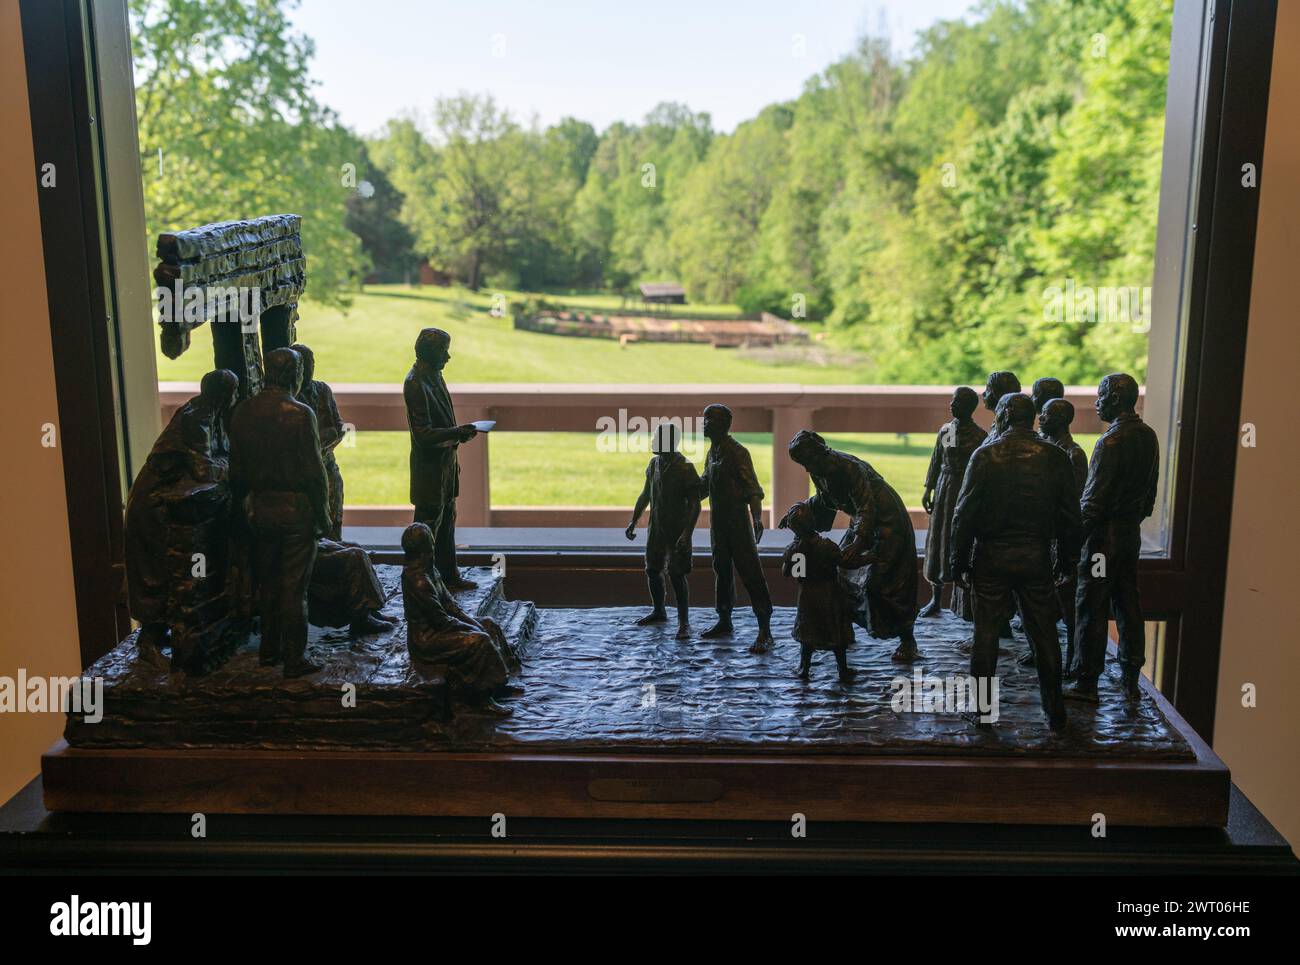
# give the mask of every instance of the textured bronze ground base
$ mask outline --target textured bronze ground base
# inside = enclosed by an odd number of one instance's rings
[[[1195,753],[1191,761],[1014,758],[982,756],[643,754],[457,753],[333,751],[77,749],[60,742],[42,759],[46,807],[54,811],[395,815],[721,819],[790,821],[799,813],[809,821],[883,821],[1074,825],[1089,836],[1102,814],[1108,827],[1220,827],[1227,821],[1229,770],[1154,690],[1148,694]]]
[[[501,619],[530,640],[509,718],[442,706],[440,678],[412,678],[401,632],[350,647],[344,635],[313,635],[312,651],[327,667],[319,675],[285,683],[244,654],[222,673],[196,680],[155,681],[135,665],[129,642],[102,663],[107,678],[105,719],[97,725],[76,721],[43,761],[46,807],[60,811],[481,816],[762,820],[937,822],[1075,825],[1087,835],[1103,815],[1107,826],[1217,827],[1226,821],[1230,783],[1227,768],[1145,679],[1141,700],[1125,700],[1109,667],[1097,706],[1070,704],[1067,733],[1052,735],[1040,710],[1036,672],[1018,665],[1024,640],[1005,641],[999,664],[1000,716],[991,733],[981,732],[952,710],[894,707],[891,698],[899,679],[950,680],[969,668],[960,646],[970,627],[951,615],[917,622],[922,659],[912,665],[891,662],[892,641],[871,641],[860,631],[848,658],[859,674],[849,686],[838,682],[830,654],[819,654],[808,682],[796,678],[797,648],[790,638],[793,611],[778,607],[772,622],[778,645],[767,655],[747,651],[756,628],[749,612],[737,612],[733,638],[675,640],[673,623],[637,628],[641,608],[545,609],[534,623],[530,604],[506,604],[491,574],[482,571],[474,608],[515,607],[519,612]],[[339,684],[362,679],[355,710],[337,710]],[[698,609],[691,615],[697,634],[712,614]]]

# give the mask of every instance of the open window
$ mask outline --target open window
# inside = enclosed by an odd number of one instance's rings
[[[612,601],[639,582],[640,563],[619,540],[646,456],[634,450],[636,418],[697,416],[707,401],[731,400],[776,510],[808,491],[780,452],[795,429],[813,427],[878,463],[911,506],[921,493],[909,476],[926,459],[952,383],[995,366],[920,353],[893,383],[864,386],[851,376],[864,361],[835,320],[889,311],[888,293],[906,293],[906,323],[872,330],[893,352],[931,336],[943,342],[942,274],[955,266],[913,229],[947,205],[997,241],[967,283],[1019,270],[1007,257],[1039,242],[1070,184],[1068,157],[1042,176],[1060,183],[1012,186],[1032,197],[960,194],[967,178],[1007,179],[1032,152],[1050,151],[1063,123],[1117,133],[1116,144],[1145,144],[1156,168],[1126,173],[1135,201],[1117,216],[1110,195],[1068,211],[1077,247],[1103,243],[1088,230],[1110,218],[1148,259],[1117,274],[1087,273],[1058,236],[1050,269],[1014,291],[980,288],[983,310],[1027,327],[976,333],[1012,356],[1057,300],[1076,329],[1075,347],[1111,369],[1145,336],[1145,416],[1163,439],[1162,500],[1144,535],[1143,602],[1154,625],[1156,682],[1203,734],[1211,731],[1255,215],[1275,6],[1179,0],[1168,17],[1162,3],[1102,4],[1089,21],[1089,4],[1071,4],[1079,65],[1069,78],[1099,91],[1080,118],[1078,91],[1034,84],[1007,96],[986,130],[964,135],[917,110],[963,80],[923,70],[926,55],[991,16],[1014,21],[1019,5],[988,8],[899,49],[874,36],[844,57],[809,66],[807,92],[751,112],[721,134],[697,114],[657,108],[638,125],[528,127],[483,100],[440,103],[440,140],[395,116],[383,139],[361,139],[320,102],[283,89],[239,106],[248,125],[284,125],[279,142],[214,143],[226,118],[186,109],[183,65],[220,74],[244,37],[204,18],[193,31],[167,17],[166,3],[22,4],[37,153],[79,173],[80,195],[41,195],[50,293],[73,525],[87,535],[77,562],[78,604],[88,661],[123,627],[117,594],[122,498],[166,411],[210,365],[243,351],[230,328],[207,325],[175,364],[157,357],[148,272],[157,233],[211,221],[301,210],[308,282],[298,337],[316,346],[320,376],[333,384],[357,444],[340,449],[354,537],[391,548],[394,527],[408,521],[401,387],[415,330],[443,319],[458,332],[450,375],[461,419],[497,419],[501,433],[463,451],[460,524],[471,553],[518,552],[531,583],[521,594]],[[585,212],[593,246],[562,252],[532,227],[492,256],[419,238],[420,219],[401,216],[430,152],[469,151],[486,138],[509,146],[493,160],[536,175],[539,157],[557,167],[586,151],[581,181],[552,210]],[[782,186],[808,187],[788,165],[806,145],[821,166],[843,165],[854,193],[818,207],[817,222],[826,235],[860,240],[858,253],[840,246],[797,287],[800,230],[768,228],[800,210]],[[674,177],[687,188],[656,246],[624,251],[608,196],[673,190]],[[860,141],[814,140],[816,110],[893,98],[888,124],[863,131],[888,179],[864,181]],[[746,263],[769,266],[774,284],[712,257],[744,242],[725,235],[729,198],[719,186],[767,192],[750,228],[770,244]],[[911,124],[918,142],[960,145],[951,162],[939,151],[895,172],[885,147]],[[683,272],[685,306],[649,284],[673,247],[700,254]],[[1128,117],[1133,89],[1151,90],[1151,50],[1164,51],[1160,117]],[[262,351],[293,340],[292,309],[277,304],[260,316]],[[248,190],[223,194],[212,163],[247,167]],[[163,209],[161,183],[185,185],[207,203]],[[302,24],[288,21],[271,49],[300,57]],[[1102,142],[1079,152],[1073,163],[1127,165]],[[671,163],[642,157],[636,138],[652,127]],[[896,383],[931,357],[938,386]],[[608,458],[594,456],[603,419],[620,435]],[[536,365],[527,348],[540,338],[564,369]],[[1114,314],[1116,337],[1091,337],[1098,310]],[[742,344],[721,347],[728,324],[757,326]],[[571,285],[539,284],[563,254]],[[1076,399],[1082,437],[1091,433],[1086,386]],[[995,47],[981,77],[1007,85]],[[543,178],[511,186],[524,196],[550,190]],[[1047,357],[1032,355],[1026,378],[1049,374]],[[779,321],[808,337],[778,344]],[[745,180],[766,169],[782,171],[773,185]],[[833,275],[842,287],[828,294],[810,283]],[[545,489],[550,505],[518,503]],[[495,35],[482,38],[487,58],[501,46]],[[440,208],[429,235],[456,213]],[[935,86],[906,101],[907,84]],[[1059,354],[1062,371],[1083,369]],[[351,316],[336,303],[352,293]],[[600,32],[588,19],[571,29]]]

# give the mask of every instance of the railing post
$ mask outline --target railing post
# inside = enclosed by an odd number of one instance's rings
[[[806,471],[789,457],[787,447],[792,437],[801,429],[813,429],[814,408],[777,407],[773,410],[772,419],[773,446],[772,489],[770,496],[772,511],[771,526],[775,526],[791,505],[808,497],[810,489],[809,478]]]
[[[460,485],[457,503],[457,526],[485,527],[490,525],[489,441],[490,433],[481,433],[472,440],[460,446],[457,451],[460,469]],[[491,419],[490,409],[486,407],[458,407],[457,420],[461,423]]]

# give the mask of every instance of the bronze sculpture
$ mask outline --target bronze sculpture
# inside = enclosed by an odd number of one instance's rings
[[[979,448],[972,457],[961,488],[954,518],[951,568],[962,584],[974,587],[975,631],[970,673],[985,689],[996,670],[1001,627],[1018,605],[1036,658],[1042,706],[1053,732],[1063,731],[1067,723],[1061,687],[1060,647],[1056,629],[1056,609],[1051,548],[1054,541],[1060,546],[1055,571],[1060,578],[1076,552],[1079,533],[1079,508],[1068,458],[1061,450],[1033,433],[1034,407],[1029,397],[1016,393],[1004,395],[997,405],[997,438]]]
[[[442,372],[450,357],[450,334],[436,328],[426,328],[419,333],[415,345],[416,360],[405,379],[403,391],[411,442],[410,461],[410,498],[414,506],[414,519],[427,525],[433,535],[437,568],[450,589],[472,588],[474,584],[461,576],[457,563],[455,535],[456,501],[459,491],[458,445],[474,438],[478,430],[471,424],[456,424],[452,401]]]
[[[1124,373],[1112,373],[1101,380],[1095,405],[1099,418],[1111,424],[1095,445],[1081,499],[1084,548],[1078,563],[1078,585],[1076,599],[1075,663],[1069,670],[1074,682],[1066,696],[1091,702],[1098,702],[1097,682],[1104,665],[1108,619],[1113,615],[1118,631],[1122,687],[1127,697],[1139,697],[1139,676],[1145,660],[1145,635],[1138,594],[1137,567],[1141,549],[1140,523],[1153,512],[1157,493],[1159,446],[1156,434],[1135,412],[1139,391],[1136,380]]]
[[[235,498],[245,509],[253,543],[261,638],[260,661],[265,665],[282,662],[285,676],[302,676],[321,669],[305,658],[307,635],[307,592],[317,547],[316,537],[330,529],[327,482],[313,411],[295,398],[302,378],[302,358],[290,348],[269,351],[265,360],[265,382],[261,391],[237,405],[231,417],[230,479]]]
[[[620,749],[636,752],[946,755],[942,769],[957,771],[965,755],[1106,759],[1123,742],[1123,760],[1190,761],[1196,756],[1159,713],[1114,699],[1062,739],[1039,723],[1040,704],[1055,731],[1065,725],[1052,597],[1052,573],[1064,579],[1078,558],[1070,516],[1081,454],[1068,435],[1071,412],[1058,379],[1038,379],[1028,400],[1010,373],[994,373],[984,393],[999,415],[991,443],[973,422],[976,393],[959,387],[934,451],[923,502],[931,515],[926,577],[940,576],[928,611],[937,611],[944,578],[975,585],[978,645],[969,661],[973,677],[997,674],[999,623],[1019,603],[1040,670],[1000,677],[999,742],[973,741],[965,722],[933,701],[932,682],[970,679],[951,651],[965,630],[945,612],[923,627],[928,659],[901,677],[891,659],[917,659],[916,545],[906,509],[890,486],[866,463],[833,450],[814,432],[797,433],[790,453],[814,478],[815,495],[790,507],[781,523],[793,536],[781,558],[782,572],[798,582],[798,607],[772,610],[758,552],[763,497],[748,452],[731,436],[731,411],[710,405],[705,422],[712,446],[703,480],[677,451],[681,430],[661,425],[627,534],[650,509],[646,566],[652,610],[554,608],[539,614],[531,602],[506,599],[502,574],[466,570],[482,588],[454,594],[441,579],[435,532],[416,522],[403,534],[404,568],[387,565],[360,548],[317,533],[338,531],[341,486],[332,486],[325,464],[342,428],[329,386],[314,381],[310,348],[297,346],[307,383],[293,377],[293,316],[285,295],[256,335],[213,326],[222,357],[242,362],[238,394],[231,375],[213,372],[157,445],[149,470],[184,468],[177,477],[140,481],[131,498],[130,545],[163,545],[163,574],[183,576],[182,559],[199,550],[230,557],[205,579],[191,582],[205,594],[225,586],[236,610],[252,598],[241,553],[256,556],[263,624],[262,658],[284,657],[286,674],[311,671],[307,648],[323,672],[285,685],[279,667],[262,667],[242,609],[243,644],[210,672],[165,675],[143,657],[171,632],[173,670],[202,665],[185,659],[186,614],[216,612],[208,598],[168,595],[156,619],[95,663],[107,683],[104,719],[69,718],[72,747],[242,747],[269,750],[431,751],[448,757],[586,754],[574,786],[577,798],[615,802],[658,790],[712,800],[713,790],[622,775],[598,788],[585,772],[592,756]],[[736,569],[749,585],[759,624],[758,652],[787,631],[800,645],[797,676],[727,646],[697,647],[675,659],[662,634],[630,626],[668,620],[666,582],[673,583],[679,639],[688,633],[691,538],[705,490],[714,503],[713,545],[720,629],[729,630]],[[457,426],[442,372],[450,353],[445,332],[422,332],[407,397],[413,457],[432,495],[417,502],[417,513],[435,517],[453,552],[457,445],[491,423]],[[214,271],[267,239],[223,230],[198,232],[179,252],[182,279],[201,261]],[[541,634],[538,657],[525,671],[529,690],[510,715],[497,701],[520,692],[510,682],[533,632]],[[832,652],[841,684],[822,693],[806,685],[815,652]],[[847,660],[857,624],[898,642]],[[234,416],[232,468],[222,438],[231,395],[254,393]],[[1093,486],[1098,504],[1127,526],[1129,515],[1101,496],[1105,454],[1099,452]],[[907,705],[884,707],[881,694],[901,680],[916,681]],[[839,546],[823,535],[843,510],[852,520]],[[1117,375],[1101,395],[1137,396]],[[962,545],[968,569],[955,569],[954,547]],[[507,782],[483,781],[489,801]],[[299,640],[305,585],[306,644]],[[165,537],[148,530],[165,516]],[[1041,437],[1030,430],[1037,407]],[[425,779],[414,795],[441,782]]]
[[[701,511],[701,482],[693,464],[677,451],[679,431],[675,423],[663,422],[657,428],[653,444],[654,455],[647,465],[643,489],[636,502],[625,535],[628,540],[634,540],[637,523],[648,504],[650,513],[645,556],[645,567],[652,604],[651,612],[637,621],[638,626],[666,622],[664,570],[666,566],[672,585],[678,613],[677,639],[689,638],[689,594],[687,578],[692,566],[692,536]]]
[[[1075,442],[1069,428],[1073,421],[1075,414],[1074,405],[1063,398],[1049,401],[1039,412],[1038,420],[1041,436],[1061,448],[1069,456],[1076,487],[1081,496],[1086,481],[1088,470],[1088,459],[1081,447]]]
[[[1040,418],[1045,407],[1052,401],[1064,399],[1065,391],[1064,385],[1060,380],[1053,377],[1045,377],[1035,380],[1032,386],[1030,395],[1036,412]]]
[[[995,371],[988,375],[985,389],[981,395],[981,399],[986,410],[995,414],[999,402],[1004,395],[1021,392],[1021,384],[1015,373],[1008,371]],[[984,444],[990,443],[996,439],[998,432],[996,419],[990,428]]]
[[[1038,421],[1041,436],[1065,451],[1071,462],[1076,493],[1081,496],[1086,479],[1088,468],[1087,456],[1073,438],[1069,430],[1075,414],[1074,406],[1063,398],[1056,398],[1048,401],[1039,411]],[[1065,625],[1067,648],[1063,668],[1067,673],[1074,661],[1074,640],[1076,623],[1075,600],[1077,589],[1077,568],[1072,564],[1065,573],[1063,582],[1057,584],[1056,593],[1061,614]],[[1053,546],[1054,559],[1060,552],[1059,546]]]
[[[837,509],[850,517],[849,528],[842,540],[840,565],[853,573],[847,575],[857,595],[854,620],[876,639],[900,638],[892,659],[909,662],[921,656],[912,630],[918,612],[915,534],[906,507],[896,492],[867,462],[830,448],[819,434],[801,429],[789,444],[790,457],[808,471],[816,491],[808,501],[818,533],[831,529]]]
[[[1043,377],[1035,380],[1031,388],[1030,397],[1039,419],[1040,429],[1042,422],[1042,414],[1046,406],[1054,401],[1064,399],[1065,390],[1064,385],[1060,380],[1053,377]],[[1020,659],[1020,664],[1032,668],[1035,664],[1035,654],[1031,644]],[[1024,631],[1023,620],[1018,610],[1010,624],[1012,631]],[[1072,585],[1058,584],[1057,589],[1058,597],[1067,592],[1072,592]]]
[[[230,486],[225,422],[239,387],[238,377],[220,368],[204,375],[198,395],[179,407],[160,434],[128,494],[125,515],[125,554],[129,612],[142,626],[136,643],[141,658],[157,666],[167,666],[161,647],[173,643],[173,669],[181,669],[189,662],[185,641],[185,597],[200,592],[195,584],[212,579],[217,592],[222,592],[229,541]],[[195,551],[203,556],[202,577],[195,576]]]
[[[303,367],[302,385],[297,396],[299,400],[312,409],[317,421],[317,429],[329,486],[329,507],[332,528],[326,535],[331,541],[340,542],[342,538],[344,484],[334,451],[343,439],[345,430],[332,389],[326,382],[314,380],[315,366],[314,352],[306,345],[298,343],[290,347],[302,357]]]
[[[401,542],[405,560],[402,575],[402,596],[407,628],[407,643],[411,659],[444,665],[452,691],[498,713],[509,713],[509,709],[496,703],[496,699],[517,693],[519,689],[508,687],[509,665],[513,658],[499,626],[487,619],[476,619],[461,609],[441,578],[434,559],[435,547],[433,536],[426,524],[415,522],[404,529]]]
[[[762,570],[757,547],[763,531],[762,514],[763,491],[757,479],[749,451],[731,436],[732,412],[726,405],[710,404],[703,412],[705,437],[710,440],[700,491],[710,499],[710,541],[715,579],[715,606],[718,618],[714,625],[702,633],[703,638],[728,636],[734,631],[731,616],[734,605],[735,571],[739,574],[748,594],[759,627],[757,637],[749,650],[756,653],[766,652],[774,643],[770,628],[772,609],[769,590]]]
[[[840,578],[840,549],[835,543],[817,532],[815,514],[809,503],[798,503],[787,512],[781,522],[781,527],[790,529],[794,537],[782,555],[782,575],[797,578],[799,586],[797,613],[792,635],[802,648],[798,674],[804,680],[809,679],[811,659],[815,650],[829,650],[834,653],[840,682],[847,685],[854,678],[854,671],[847,664],[846,651],[854,642],[852,594]]]
[[[1021,393],[1021,384],[1015,373],[1010,371],[996,371],[989,374],[981,398],[984,408],[990,412],[995,412],[999,401],[1005,394]],[[953,610],[971,621],[974,617],[974,609],[971,597],[973,591],[966,587],[955,585],[954,590]],[[995,418],[982,445],[995,441],[998,431],[997,423]],[[1012,639],[1013,635],[1010,617],[999,632],[1002,639]],[[964,645],[968,653],[974,642],[972,637]]]
[[[957,496],[970,456],[985,440],[987,433],[973,421],[972,416],[979,403],[979,397],[972,388],[964,386],[955,389],[950,404],[952,420],[939,429],[928,470],[921,504],[930,518],[925,547],[924,575],[932,590],[931,600],[918,616],[935,619],[941,614],[943,586],[954,582],[949,566],[952,518]]]
[[[323,537],[318,540],[308,591],[308,620],[312,625],[327,627],[347,627],[350,637],[357,638],[391,629],[395,622],[382,614],[386,596],[368,552],[360,546]]]

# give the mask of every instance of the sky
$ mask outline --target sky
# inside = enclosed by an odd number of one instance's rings
[[[312,66],[319,100],[334,109],[344,123],[363,135],[375,134],[388,119],[409,111],[427,111],[437,98],[463,92],[490,93],[521,122],[536,119],[543,127],[569,115],[589,122],[600,131],[615,121],[638,121],[659,102],[674,101],[711,115],[715,130],[728,132],[769,104],[797,97],[807,79],[852,50],[858,37],[886,29],[898,54],[911,52],[916,32],[939,20],[963,17],[974,0],[531,0],[303,0],[291,14],[295,26],[313,40],[317,51]]]

